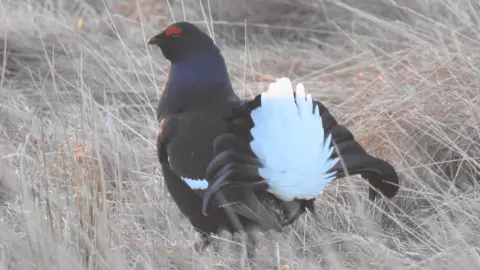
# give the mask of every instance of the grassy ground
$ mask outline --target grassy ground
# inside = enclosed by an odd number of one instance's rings
[[[297,82],[304,82],[308,90],[327,105],[340,122],[346,123],[367,150],[393,163],[401,177],[401,191],[392,201],[368,202],[365,181],[354,177],[335,181],[317,202],[321,220],[318,224],[306,215],[283,233],[261,237],[256,264],[261,269],[478,269],[480,265],[480,207],[477,157],[480,153],[478,119],[479,114],[479,3],[471,0],[376,1],[252,1],[204,1],[203,12],[197,1],[176,2],[149,9],[146,0],[139,2],[143,14],[126,14],[131,20],[122,20],[103,10],[100,1],[93,9],[84,2],[47,1],[41,6],[35,1],[3,0],[0,4],[0,159],[1,202],[0,211],[0,269],[230,269],[239,267],[239,245],[226,235],[219,236],[220,250],[199,254],[193,251],[193,229],[181,215],[165,190],[155,151],[156,121],[154,111],[168,66],[157,48],[147,48],[144,40],[172,21],[172,13],[178,21],[184,15],[204,26],[206,17],[228,62],[232,80],[238,92],[248,98],[266,88],[271,77],[288,76]],[[124,13],[132,13],[136,4],[127,4]]]

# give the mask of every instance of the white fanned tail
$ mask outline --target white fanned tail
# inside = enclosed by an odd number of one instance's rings
[[[261,106],[252,111],[251,116],[255,126],[250,130],[254,140],[249,144],[264,166],[259,169],[259,173],[269,184],[269,191],[284,201],[290,201],[294,199],[312,199],[322,194],[323,188],[335,178],[335,172],[327,172],[338,162],[338,158],[331,158],[334,148],[330,146],[331,142],[331,134],[325,139],[323,126],[318,107],[313,108],[312,96],[306,94],[303,84],[297,84],[295,98],[292,84],[288,78],[280,78],[274,83],[270,84],[268,91],[263,93],[261,97]]]

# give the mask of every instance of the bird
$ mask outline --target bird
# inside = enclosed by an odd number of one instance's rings
[[[279,78],[270,84],[267,90],[250,99],[240,98],[233,88],[225,60],[220,49],[208,34],[192,23],[183,21],[173,23],[148,39],[147,44],[159,47],[163,55],[171,64],[157,109],[159,128],[157,139],[157,149],[158,159],[167,189],[180,211],[190,222],[195,231],[195,249],[200,252],[211,244],[211,236],[225,230],[232,233],[247,232],[247,257],[254,258],[256,243],[255,230],[280,232],[308,211],[317,215],[314,203],[326,186],[334,180],[349,175],[359,175],[369,182],[369,199],[373,201],[381,197],[392,199],[399,191],[399,177],[394,167],[388,162],[371,155],[359,144],[346,126],[339,123],[325,106],[306,92],[304,85],[300,83],[294,86],[288,77]]]

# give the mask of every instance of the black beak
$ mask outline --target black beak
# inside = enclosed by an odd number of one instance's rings
[[[162,42],[162,40],[160,36],[161,35],[156,35],[151,37],[147,40],[147,44],[151,45],[153,45],[151,44],[160,46]]]

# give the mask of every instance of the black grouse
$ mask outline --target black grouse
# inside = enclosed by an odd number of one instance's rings
[[[245,230],[250,237],[249,254],[253,256],[254,238],[251,232],[255,229],[279,231],[296,220],[307,209],[314,213],[314,201],[330,181],[345,176],[359,174],[370,182],[369,197],[373,201],[380,193],[390,199],[398,192],[398,175],[390,164],[367,153],[345,126],[339,124],[324,105],[307,94],[302,84],[297,85],[295,92],[289,79],[282,78],[271,84],[268,90],[251,100],[242,100],[234,92],[223,56],[213,40],[196,26],[187,22],[179,22],[168,26],[165,30],[149,39],[147,43],[157,45],[171,65],[166,84],[157,108],[157,115],[160,125],[157,142],[158,156],[167,188],[181,212],[188,218],[196,231],[196,250],[202,249],[210,243],[209,237],[223,229],[232,233]]]

